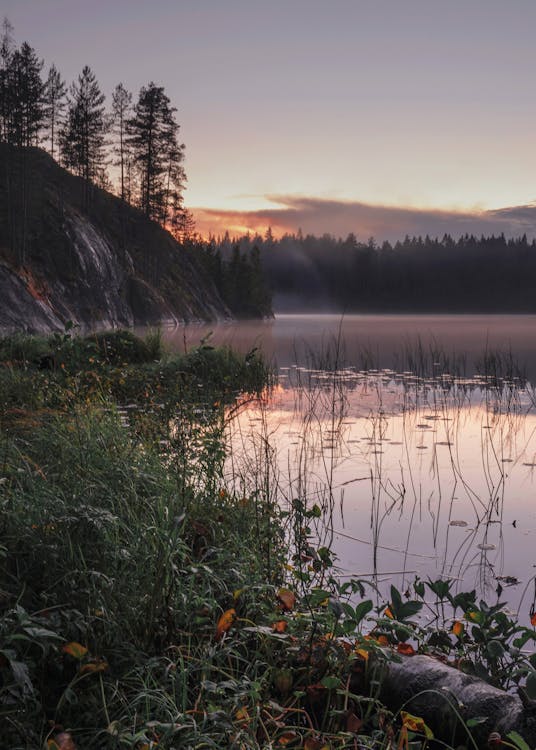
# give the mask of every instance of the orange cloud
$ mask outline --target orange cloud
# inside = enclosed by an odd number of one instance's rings
[[[536,236],[536,204],[483,212],[462,212],[373,205],[356,202],[330,200],[308,197],[284,196],[269,196],[270,200],[276,205],[272,208],[249,211],[236,211],[201,208],[193,209],[198,231],[205,237],[210,234],[221,235],[228,231],[231,236],[239,236],[248,232],[264,234],[269,226],[275,236],[299,231],[319,235],[326,233],[343,237],[352,231],[362,241],[372,236],[378,241],[403,239],[405,235],[441,237],[446,233],[456,237],[466,233],[478,235],[503,233],[508,236],[517,236],[525,233],[531,238]]]

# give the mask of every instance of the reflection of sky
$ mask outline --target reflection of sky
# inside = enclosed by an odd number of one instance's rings
[[[280,492],[279,498],[284,504],[297,494],[308,497],[309,504],[328,502],[327,486],[332,483],[334,546],[343,574],[370,579],[376,573],[380,582],[393,582],[405,589],[417,574],[422,578],[452,577],[458,590],[475,589],[489,601],[494,601],[497,585],[506,575],[519,580],[519,585],[503,588],[512,609],[517,608],[524,586],[535,573],[536,506],[533,501],[536,486],[536,414],[500,414],[478,393],[471,404],[454,405],[444,394],[428,394],[417,409],[400,409],[405,400],[399,397],[392,414],[381,399],[383,414],[379,413],[378,389],[372,399],[369,387],[348,392],[336,409],[336,426],[329,415],[329,394],[319,395],[314,388],[306,394],[279,388],[263,414],[253,406],[243,412],[234,428],[234,471],[240,464],[239,455],[242,450],[247,462],[256,454],[261,431],[275,451]],[[530,586],[521,608],[528,611],[532,594]],[[308,409],[315,409],[317,419],[312,419]],[[347,412],[361,415],[348,418]],[[244,475],[251,475],[251,465]]]
[[[343,370],[334,382],[328,375],[286,365],[281,371],[280,383],[264,412],[250,405],[233,425],[235,444],[233,470],[242,470],[245,484],[255,474],[253,464],[262,454],[258,443],[260,431],[274,451],[272,468],[278,479],[277,497],[284,503],[297,494],[306,495],[310,503],[328,501],[331,482],[335,547],[343,574],[371,577],[375,572],[385,587],[391,581],[404,589],[417,574],[423,578],[453,577],[459,590],[475,589],[492,603],[499,582],[513,611],[521,604],[521,616],[527,615],[533,596],[532,576],[536,573],[535,541],[536,529],[536,416],[525,394],[505,391],[501,400],[473,379],[468,390],[460,387],[434,388],[430,380],[417,380],[409,373],[402,377],[391,372],[365,375],[354,368]],[[510,319],[497,319],[496,339],[516,331]],[[282,341],[285,349],[288,318],[271,325],[272,333],[283,325]],[[520,330],[530,330],[534,318],[520,320]],[[475,317],[464,331],[472,333],[479,327]],[[322,339],[318,317],[310,328]],[[246,342],[249,349],[253,328],[246,326]],[[507,586],[506,576],[519,581],[519,585]],[[377,322],[368,320],[368,329],[371,336]],[[457,320],[458,340],[464,340]]]

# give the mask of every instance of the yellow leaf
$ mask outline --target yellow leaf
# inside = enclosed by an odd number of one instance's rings
[[[385,608],[384,614],[385,616],[391,619],[394,619],[394,616],[389,606]]]
[[[236,711],[235,716],[235,720],[238,721],[243,728],[247,728],[249,726],[250,718],[247,707],[241,707]]]
[[[230,608],[223,613],[220,617],[217,623],[216,631],[215,636],[216,640],[220,640],[226,632],[230,629],[236,618],[236,611],[234,608]]]
[[[464,631],[464,626],[462,622],[458,621],[454,621],[452,628],[452,631],[455,636],[459,638],[463,635]]]
[[[281,606],[284,611],[290,611],[294,608],[296,601],[296,597],[294,593],[288,589],[284,588],[280,588],[277,594],[277,598]]]
[[[433,733],[429,727],[426,724],[422,718],[410,714],[404,711],[401,711],[401,716],[403,727],[415,732],[417,732],[425,735],[428,740],[434,737]]]
[[[369,653],[366,649],[357,648],[355,652],[357,654],[362,657],[365,661],[368,661],[369,657]]]
[[[62,646],[62,651],[67,654],[80,661],[88,652],[88,648],[84,646],[77,642],[70,642]]]

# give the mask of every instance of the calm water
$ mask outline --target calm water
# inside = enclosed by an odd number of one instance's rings
[[[501,598],[526,621],[535,596],[536,546],[536,399],[531,383],[536,379],[536,316],[350,316],[346,317],[285,315],[267,322],[230,324],[213,328],[212,341],[248,350],[257,345],[279,367],[279,385],[268,400],[244,406],[231,426],[233,461],[228,470],[245,492],[252,490],[253,467],[262,464],[277,502],[289,505],[296,496],[321,506],[324,512],[317,529],[319,543],[333,543],[342,576],[356,576],[405,589],[416,577],[451,577],[458,590],[474,588],[489,601],[495,601],[498,584],[504,589]],[[193,327],[169,335],[176,347],[197,343],[210,329]],[[488,374],[481,369],[487,357]]]

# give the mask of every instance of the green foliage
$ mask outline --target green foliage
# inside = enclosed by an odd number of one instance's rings
[[[392,585],[389,603],[381,603],[374,587],[357,579],[339,580],[333,551],[316,534],[324,510],[297,496],[285,512],[261,489],[245,495],[224,482],[226,420],[239,392],[258,391],[269,382],[269,372],[256,351],[244,356],[204,343],[186,354],[162,356],[160,336],[144,342],[124,332],[77,338],[69,329],[46,340],[0,340],[6,363],[0,371],[0,703],[4,744],[10,747],[61,747],[67,735],[79,748],[215,747],[259,748],[293,746],[310,750],[402,746],[425,748],[429,731],[420,717],[391,714],[379,700],[382,669],[400,654],[440,651],[495,685],[522,685],[530,698],[534,694],[535,664],[521,649],[535,634],[511,620],[500,604],[489,606],[471,592],[453,594],[451,581],[418,581],[405,595]],[[54,355],[51,369],[39,370],[42,351]],[[418,618],[425,608],[434,612],[433,625],[425,626]],[[523,739],[510,734],[510,742],[521,750]]]

